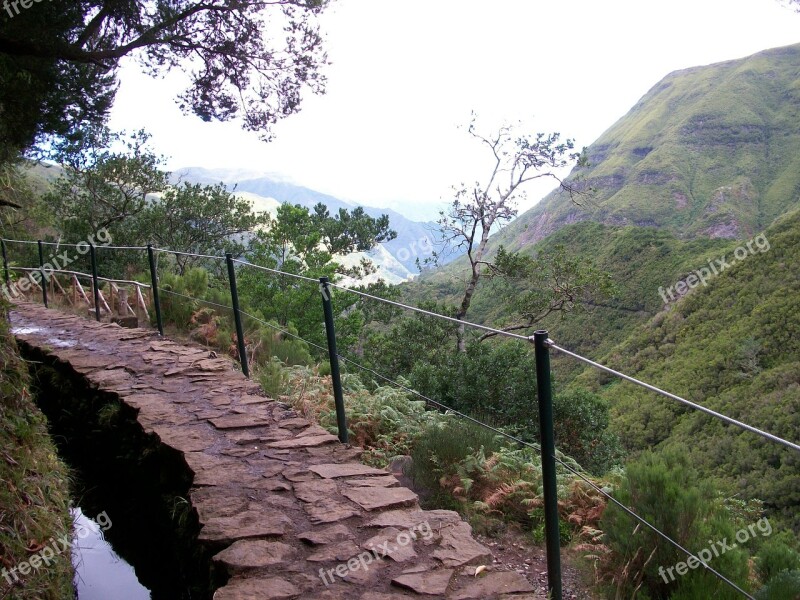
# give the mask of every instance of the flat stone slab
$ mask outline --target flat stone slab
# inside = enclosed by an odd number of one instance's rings
[[[260,578],[234,579],[225,586],[217,590],[214,595],[214,600],[281,600],[299,598],[301,593],[300,589],[286,579],[274,577],[270,578]]]
[[[301,533],[297,537],[301,540],[312,545],[322,545],[347,540],[352,540],[355,536],[349,527],[339,524],[322,529],[315,529]]]
[[[441,569],[430,572],[410,573],[396,577],[392,580],[392,584],[409,589],[419,594],[432,596],[445,594],[447,590],[454,573],[453,569]]]
[[[239,540],[212,558],[224,565],[232,573],[245,570],[287,565],[294,560],[298,553],[295,548],[285,543],[261,540]]]
[[[352,505],[337,501],[329,498],[325,498],[312,503],[306,503],[303,507],[311,522],[315,524],[322,523],[329,523],[341,521],[360,514],[360,511]]]
[[[390,558],[396,562],[401,563],[416,558],[417,554],[414,550],[413,542],[415,538],[407,531],[402,531],[393,527],[389,527],[384,529],[378,534],[370,538],[361,544],[361,548],[365,550],[372,551],[377,556]]]
[[[198,539],[202,541],[215,542],[226,542],[231,543],[240,539],[260,537],[275,537],[282,536],[292,529],[292,521],[286,515],[279,511],[262,508],[258,510],[249,510],[224,517],[218,517],[208,520],[201,530]]]
[[[451,600],[481,600],[502,594],[533,593],[536,589],[523,575],[514,571],[490,572],[482,576],[470,578],[467,585],[450,596]]]
[[[438,548],[433,552],[432,556],[441,561],[446,567],[457,567],[469,564],[481,564],[492,560],[492,556],[490,550],[473,539],[470,526],[466,521],[443,528],[440,532],[441,540]]]
[[[327,479],[334,478],[371,475],[382,476],[387,476],[387,471],[383,469],[379,469],[356,463],[330,464],[317,464],[309,467],[308,470],[313,472],[322,477]]]
[[[360,487],[358,488],[342,489],[341,494],[348,498],[366,510],[369,511],[407,506],[416,504],[418,500],[418,495],[406,488]]]
[[[231,429],[242,428],[259,427],[272,424],[273,420],[270,418],[253,416],[247,413],[241,414],[232,414],[210,419],[210,422],[218,429]]]
[[[304,502],[314,502],[338,496],[338,487],[335,482],[328,480],[313,480],[294,483],[294,493],[297,498]]]
[[[310,447],[333,443],[339,443],[338,437],[330,434],[326,433],[325,434],[296,437],[291,439],[268,443],[268,447],[279,449],[292,449]]]
[[[362,551],[359,548],[353,541],[347,540],[333,544],[329,544],[322,547],[311,554],[305,559],[311,562],[345,562],[349,559],[357,555]]]

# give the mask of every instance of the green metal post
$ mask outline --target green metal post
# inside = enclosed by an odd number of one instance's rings
[[[41,282],[41,286],[44,306],[48,308],[47,287],[47,282],[45,273],[44,268],[44,261],[43,244],[41,240],[38,240],[39,261],[40,265]]]
[[[339,439],[343,443],[348,443],[348,434],[346,416],[344,405],[339,363],[338,358],[333,311],[328,277],[320,277],[320,283],[328,348],[336,411]]]
[[[562,600],[562,590],[560,556],[560,538],[558,509],[552,395],[548,335],[546,330],[534,331],[534,337],[539,415],[544,502],[546,549],[549,599]]]
[[[101,320],[100,305],[100,295],[98,283],[96,251],[94,244],[89,244],[91,267],[92,275],[93,293],[95,308],[95,315],[98,322]]]
[[[241,318],[235,272],[232,254],[226,252],[226,258],[230,287],[233,311],[237,336],[237,342],[242,371],[246,377],[250,377],[245,342]]]
[[[4,239],[0,238],[0,245],[2,248],[2,255],[4,271],[5,282],[7,286],[10,286],[10,278],[8,266],[6,247]]]
[[[153,249],[151,244],[148,244],[147,248],[150,272],[151,276],[151,288],[153,296],[153,301],[159,335],[164,336],[162,317],[159,296],[157,272]]]

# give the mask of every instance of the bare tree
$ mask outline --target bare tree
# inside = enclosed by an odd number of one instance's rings
[[[462,298],[455,315],[460,321],[466,317],[484,268],[492,265],[486,259],[486,251],[490,235],[517,215],[517,202],[525,197],[524,185],[536,179],[551,178],[571,194],[576,192],[557,175],[556,171],[575,161],[582,161],[583,154],[574,151],[573,139],[561,140],[560,133],[517,134],[514,126],[504,125],[496,132],[487,136],[478,132],[474,115],[467,129],[467,133],[490,150],[493,158],[487,179],[483,182],[477,181],[469,187],[463,183],[455,189],[455,197],[449,209],[440,213],[439,225],[442,230],[442,246],[464,250],[470,265],[470,270]],[[465,351],[464,325],[459,328],[458,349]]]

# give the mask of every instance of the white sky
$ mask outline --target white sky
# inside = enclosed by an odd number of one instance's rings
[[[150,130],[156,150],[168,156],[170,170],[190,166],[240,168],[259,173],[279,173],[299,184],[364,204],[395,208],[411,216],[432,218],[450,195],[451,184],[483,178],[489,163],[484,151],[460,129],[474,110],[487,131],[506,121],[525,121],[535,131],[557,131],[575,139],[579,147],[590,144],[665,75],[673,70],[746,56],[760,50],[800,42],[800,16],[775,0],[676,0],[655,2],[639,0],[491,0],[336,0],[322,19],[329,59],[327,94],[306,97],[301,113],[279,123],[277,140],[267,145],[232,123],[204,123],[194,116],[182,116],[173,98],[184,82],[180,73],[157,81],[146,77],[132,63],[121,70],[121,86],[111,118],[112,128]],[[552,185],[530,189],[528,206],[538,200]]]

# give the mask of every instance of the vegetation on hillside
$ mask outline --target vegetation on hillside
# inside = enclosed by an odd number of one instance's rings
[[[0,597],[9,599],[38,598],[45,600],[60,600],[73,597],[73,567],[69,550],[56,554],[51,540],[71,539],[72,518],[69,512],[69,482],[67,469],[57,457],[55,448],[48,434],[46,421],[30,394],[28,373],[4,317],[0,322],[0,441],[0,566]],[[56,549],[63,548],[63,542],[58,542]]]

